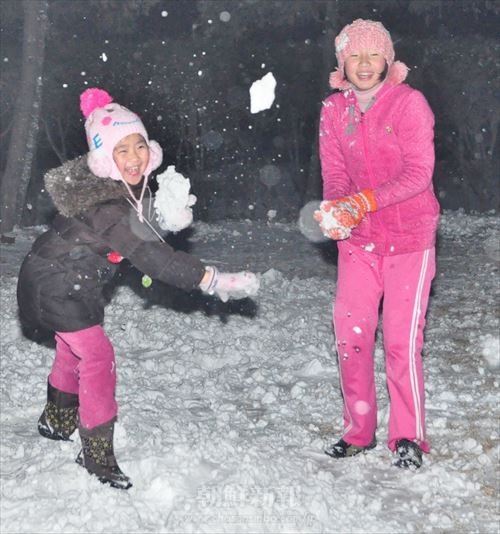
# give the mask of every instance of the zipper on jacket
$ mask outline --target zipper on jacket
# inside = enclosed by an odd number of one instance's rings
[[[374,180],[374,176],[373,169],[371,165],[370,154],[368,148],[366,129],[367,127],[367,120],[364,113],[362,113],[360,123],[362,135],[363,145],[363,149],[365,160],[366,167],[368,172],[368,176],[370,187],[373,191],[375,189]],[[384,246],[384,252],[386,251],[387,245],[387,233],[385,228],[382,222],[378,216],[377,221],[377,226],[381,228]]]

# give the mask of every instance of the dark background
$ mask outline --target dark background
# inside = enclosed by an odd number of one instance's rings
[[[277,210],[276,220],[295,220],[301,207],[310,200],[322,197],[317,138],[318,119],[322,99],[329,95],[328,74],[336,66],[333,39],[343,26],[358,17],[379,20],[391,31],[397,57],[411,68],[407,82],[424,93],[436,115],[436,155],[435,186],[442,208],[484,212],[498,209],[499,101],[499,2],[466,0],[371,1],[341,0],[154,0],[141,2],[129,0],[45,0],[47,21],[36,104],[39,115],[33,143],[25,148],[32,160],[20,222],[25,225],[46,223],[54,210],[43,188],[43,172],[87,151],[78,95],[88,87],[103,87],[120,103],[140,114],[152,139],[157,139],[164,149],[164,162],[158,173],[171,163],[191,180],[193,192],[199,197],[195,217],[204,220],[231,218],[265,219],[269,210]],[[0,174],[4,178],[21,80],[27,9],[21,1],[2,0],[0,26],[1,64],[1,137]],[[270,71],[278,82],[273,108],[256,114],[250,114],[249,86]]]

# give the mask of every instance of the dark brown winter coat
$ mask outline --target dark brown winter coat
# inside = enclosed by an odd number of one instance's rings
[[[48,172],[45,178],[45,186],[59,212],[55,218],[50,229],[38,238],[23,263],[19,275],[17,293],[21,319],[26,327],[60,331],[77,331],[103,322],[105,300],[103,294],[104,287],[114,276],[118,266],[107,261],[107,253],[117,251],[138,269],[153,278],[188,291],[198,287],[205,271],[204,266],[197,258],[183,252],[175,251],[168,245],[160,241],[146,225],[139,222],[137,215],[127,201],[127,191],[122,183],[94,176],[87,167],[86,158],[78,158]]]

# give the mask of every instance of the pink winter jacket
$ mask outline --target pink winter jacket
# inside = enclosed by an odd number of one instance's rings
[[[385,84],[376,95],[375,103],[363,114],[358,106],[355,94],[352,90],[333,94],[324,101],[320,121],[320,153],[323,181],[323,195],[325,200],[331,200],[358,192],[366,188],[374,190],[378,208],[376,212],[367,214],[362,222],[353,231],[347,242],[378,254],[387,255],[406,253],[434,247],[439,214],[439,206],[432,187],[432,178],[434,163],[433,129],[434,123],[433,113],[423,95],[405,84],[393,86]]]

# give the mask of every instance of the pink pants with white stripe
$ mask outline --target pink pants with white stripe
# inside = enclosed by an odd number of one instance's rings
[[[426,312],[432,279],[435,274],[435,249],[391,256],[381,256],[339,241],[338,278],[333,317],[344,402],[344,441],[355,445],[366,446],[371,442],[377,427],[377,410],[374,374],[374,349],[380,302],[383,297],[383,333],[388,391],[390,396],[390,410],[388,436],[388,447],[394,451],[396,441],[402,438],[417,441],[424,452],[429,452],[429,445],[426,439],[424,405],[424,385],[421,353]]]
[[[79,394],[79,412],[80,424],[86,428],[92,428],[110,421],[117,415],[117,404],[115,398],[116,375],[115,358],[113,347],[109,339],[101,326],[96,325],[82,330],[71,332],[56,332],[56,354],[49,380],[50,384],[62,392]]]

